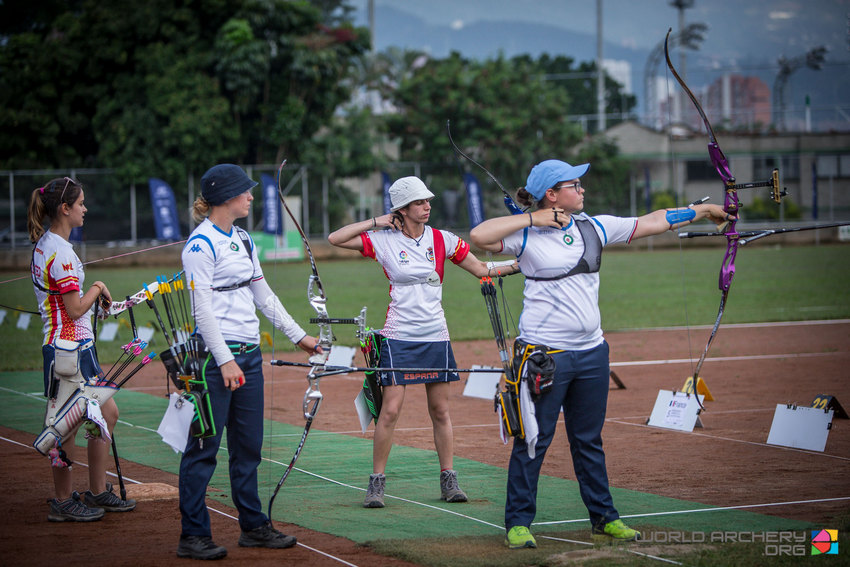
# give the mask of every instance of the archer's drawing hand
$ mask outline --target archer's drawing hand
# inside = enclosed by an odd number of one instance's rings
[[[544,227],[561,228],[570,222],[570,217],[562,208],[543,208],[527,214],[531,215],[533,226]]]

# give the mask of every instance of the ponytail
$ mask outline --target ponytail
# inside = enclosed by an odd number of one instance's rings
[[[28,207],[27,222],[27,228],[31,242],[36,243],[43,235],[45,231],[43,224],[45,215],[45,208],[43,200],[43,187],[33,190]]]
[[[202,196],[198,196],[194,202],[191,211],[191,215],[195,222],[200,223],[209,216],[211,206],[209,202],[205,200]]]

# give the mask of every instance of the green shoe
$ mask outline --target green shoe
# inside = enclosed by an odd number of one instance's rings
[[[639,531],[632,529],[627,526],[619,519],[607,523],[600,527],[594,526],[592,532],[592,539],[598,543],[609,543],[616,542],[633,541],[642,539],[642,535]]]
[[[514,526],[507,532],[505,540],[505,545],[511,549],[532,548],[536,548],[537,546],[535,539],[526,526]]]

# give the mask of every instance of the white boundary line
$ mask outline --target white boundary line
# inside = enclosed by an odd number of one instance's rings
[[[756,504],[731,506],[707,508],[697,508],[682,510],[625,515],[620,518],[639,518],[697,513],[724,511],[748,509],[754,508],[810,504],[841,501],[849,501],[850,497],[837,497],[831,498],[793,501],[775,502]],[[561,520],[542,522],[535,522],[531,525],[557,525],[582,522],[587,521],[586,517],[581,519]]]
[[[850,323],[850,319],[834,319],[832,320],[785,321],[735,324],[724,323],[723,328],[736,328],[740,329],[757,328],[824,325],[839,324],[846,324]],[[682,331],[690,329],[712,329],[713,325],[696,325],[692,326],[673,326],[661,327],[639,328],[629,328],[607,331],[607,333],[658,331]]]
[[[774,360],[780,358],[805,358],[822,357],[846,355],[847,351],[839,351],[835,352],[813,353],[794,353],[763,355],[748,355],[706,358],[704,363],[715,362],[724,362],[750,360]],[[665,359],[663,360],[629,361],[627,362],[611,362],[609,366],[616,367],[641,366],[671,364],[689,364],[693,362],[691,359]]]
[[[846,461],[850,461],[850,457],[846,457],[796,448],[731,438],[712,435],[696,432],[687,432],[672,430],[666,430],[676,434],[693,435],[715,440],[727,441],[732,442],[752,445],[760,447],[803,453],[812,456],[816,456]],[[638,424],[616,419],[605,419],[608,422],[637,427],[646,428],[654,430],[663,429],[649,426],[644,424]]]

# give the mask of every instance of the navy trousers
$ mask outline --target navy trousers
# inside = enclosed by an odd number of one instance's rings
[[[181,460],[179,476],[179,488],[182,536],[211,536],[210,520],[205,501],[207,488],[216,466],[223,430],[227,429],[227,445],[229,457],[229,472],[232,500],[239,513],[239,525],[244,532],[253,529],[267,522],[258,493],[257,469],[260,463],[263,439],[264,383],[262,369],[262,356],[258,347],[253,352],[235,355],[235,359],[245,375],[246,383],[233,392],[224,386],[220,371],[213,361],[208,362],[205,373],[217,435],[201,440],[191,437]]]
[[[579,485],[581,497],[588,511],[592,526],[603,524],[619,518],[610,493],[601,436],[606,413],[609,384],[609,350],[607,341],[597,347],[584,351],[570,351],[553,354],[556,364],[553,388],[535,403],[539,432],[534,460],[529,458],[525,441],[515,438],[509,465],[505,514],[505,527],[530,526],[536,514],[538,481],[545,454],[553,438],[562,406],[574,469]]]

